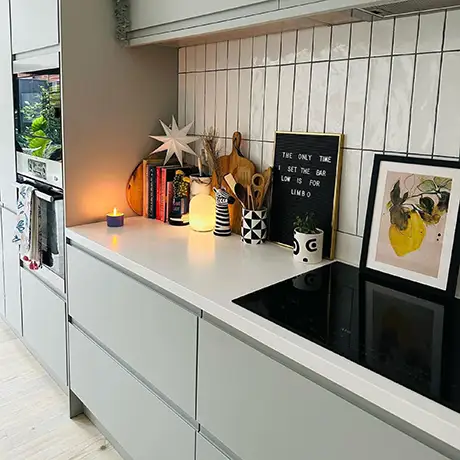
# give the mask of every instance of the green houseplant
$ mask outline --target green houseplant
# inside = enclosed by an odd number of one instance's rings
[[[324,232],[318,228],[317,220],[314,213],[307,212],[304,216],[297,216],[294,222],[294,245],[293,254],[294,260],[310,264],[320,263],[322,259]]]

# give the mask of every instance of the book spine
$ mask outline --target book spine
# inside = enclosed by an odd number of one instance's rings
[[[162,168],[161,167],[157,167],[156,172],[156,219],[160,219],[160,204],[161,178],[161,172]]]
[[[167,183],[167,190],[166,209],[166,222],[168,221],[169,217],[169,213],[170,213],[172,209],[173,195],[173,182],[171,181]]]
[[[161,214],[160,219],[162,222],[166,222],[166,204],[167,182],[167,170],[164,168],[162,168],[162,172],[161,191],[161,204],[160,202],[161,207],[160,212]]]
[[[153,165],[148,165],[148,173],[149,171],[148,178],[149,176],[148,185],[149,190],[148,197],[148,217],[154,219],[156,215],[156,198],[155,194],[156,190],[156,167]]]
[[[148,199],[148,163],[144,159],[143,163],[143,167],[142,172],[143,176],[143,189],[142,196],[143,194],[142,203],[142,209],[143,209],[142,213],[143,217],[147,217],[148,211],[147,201]]]

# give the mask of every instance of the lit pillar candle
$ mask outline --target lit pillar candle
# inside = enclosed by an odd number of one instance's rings
[[[115,209],[114,207],[113,212],[107,214],[106,219],[108,228],[109,227],[122,227],[124,224],[124,213],[118,212],[116,208]]]

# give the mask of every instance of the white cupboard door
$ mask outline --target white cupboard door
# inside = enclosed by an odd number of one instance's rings
[[[184,410],[190,417],[195,415],[196,373],[196,350],[198,317],[152,289],[149,288],[107,264],[72,246],[68,246],[68,279],[69,315],[76,322],[151,383],[156,388]]]
[[[65,303],[36,277],[23,267],[21,270],[22,292],[23,324],[23,333],[24,339],[33,352],[37,354],[39,359],[49,368],[62,385],[67,385],[66,358],[66,330]]]
[[[19,249],[17,245],[12,242],[17,215],[3,208],[2,215],[3,236],[4,246],[4,255],[5,309],[5,316],[9,324],[15,329],[18,334],[22,335],[22,310],[20,290],[20,276]]]
[[[167,24],[185,20],[201,18],[202,24],[213,22],[210,18],[206,18],[207,15],[226,12],[234,10],[234,16],[238,18],[238,9],[256,6],[263,6],[264,2],[272,8],[273,3],[268,0],[197,0],[193,1],[187,0],[171,0],[167,1],[161,0],[131,0],[131,21],[132,29],[135,30]]]
[[[196,460],[229,460],[227,456],[223,455],[220,451],[213,446],[205,439],[200,435],[198,433],[197,438],[197,447],[196,445],[197,451]]]
[[[0,201],[4,203],[14,210],[16,190],[12,186],[16,178],[15,165],[15,143],[13,93],[12,80],[12,59],[11,52],[9,2],[6,0],[0,1]]]
[[[445,457],[334,394],[204,321],[200,321],[199,331],[198,392],[198,421],[204,428],[242,459],[267,460],[277,460],[286,458],[290,460],[321,459],[386,460],[391,459],[446,460]]]
[[[11,0],[12,42],[12,48],[13,54],[36,50],[59,44],[58,25],[58,0]]]
[[[69,324],[70,352],[70,388],[133,460],[148,460],[161,459],[194,460],[195,448],[195,430],[179,417],[162,402],[155,395],[123,368],[111,357],[97,345],[73,326]],[[149,350],[145,350],[145,359],[148,359]]]
[[[2,214],[0,210],[0,315],[3,319],[5,316],[5,303],[4,280],[4,271],[3,266],[4,268],[3,259],[3,251],[2,218]]]

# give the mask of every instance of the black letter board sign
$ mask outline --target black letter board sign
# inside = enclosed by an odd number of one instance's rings
[[[272,200],[270,219],[269,240],[291,246],[293,245],[293,226],[296,216],[304,216],[308,212],[314,212],[320,229],[324,230],[324,242],[323,257],[334,258],[337,223],[341,165],[342,161],[341,146],[342,134],[293,133],[276,132]]]

